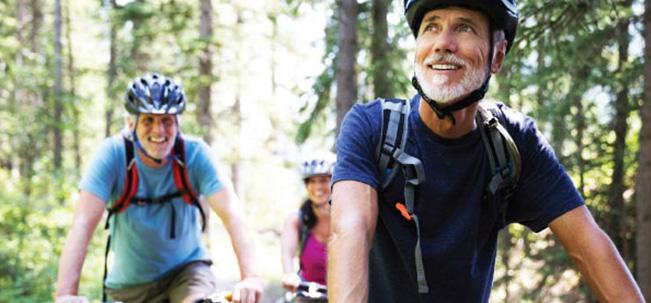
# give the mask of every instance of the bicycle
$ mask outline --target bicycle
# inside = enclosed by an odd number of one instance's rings
[[[230,292],[216,292],[194,302],[197,303],[228,303],[232,302],[232,293]],[[124,303],[121,301],[105,301],[102,303]]]

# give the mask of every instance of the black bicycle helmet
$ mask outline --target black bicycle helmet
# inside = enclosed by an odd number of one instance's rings
[[[450,6],[458,6],[481,11],[487,15],[495,26],[504,31],[507,42],[508,40],[507,53],[512,45],[516,34],[519,14],[515,0],[404,0],[405,14],[409,25],[414,36],[417,37],[421,22],[425,14],[433,9]]]
[[[125,107],[130,114],[180,114],[184,111],[186,104],[185,96],[181,86],[177,84],[171,79],[159,74],[153,73],[140,78],[136,79],[130,84],[125,97]]]

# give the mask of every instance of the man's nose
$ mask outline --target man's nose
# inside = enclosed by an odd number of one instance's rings
[[[453,53],[457,51],[458,46],[458,42],[456,37],[452,31],[446,29],[442,31],[435,37],[433,46],[432,47],[435,52],[440,53]]]
[[[153,130],[158,133],[164,133],[165,131],[165,124],[161,121],[155,121],[154,123]]]

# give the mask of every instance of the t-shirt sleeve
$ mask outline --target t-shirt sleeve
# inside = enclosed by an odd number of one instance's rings
[[[100,198],[105,204],[108,203],[112,193],[116,190],[116,182],[120,176],[120,172],[126,170],[125,157],[124,152],[120,152],[120,148],[124,149],[122,144],[116,144],[113,137],[103,141],[100,145],[92,159],[79,185],[80,189],[90,192]]]
[[[221,190],[225,186],[218,171],[218,163],[208,145],[203,141],[199,140],[196,144],[196,149],[194,153],[193,163],[191,164],[193,174],[189,177],[194,184],[196,184],[198,194],[207,197]]]
[[[585,203],[567,172],[554,153],[553,149],[543,135],[537,128],[534,121],[530,118],[520,114],[520,115],[511,126],[516,128],[518,135],[514,136],[520,151],[522,162],[521,176],[516,189],[514,198],[509,207],[508,213],[509,221],[521,223],[536,232],[545,229],[551,221],[569,211]]]
[[[377,169],[375,152],[379,136],[380,121],[375,119],[380,119],[379,112],[379,103],[370,106],[358,104],[354,105],[344,118],[340,132],[336,142],[337,160],[333,174],[333,184],[339,181],[346,180],[352,180],[367,184],[375,188],[379,188],[379,175]],[[366,112],[376,110],[378,114],[375,118]]]

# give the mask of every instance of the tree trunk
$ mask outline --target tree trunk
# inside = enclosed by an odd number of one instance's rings
[[[62,119],[63,105],[63,87],[62,83],[63,79],[62,58],[62,48],[61,37],[62,25],[61,0],[55,0],[54,5],[54,63],[55,61],[54,70],[54,124],[52,129],[53,133],[54,155],[53,164],[56,171],[60,170],[62,166],[63,138],[62,139],[63,125]]]
[[[335,98],[337,115],[336,122],[336,134],[338,135],[343,118],[348,111],[356,101],[357,95],[357,82],[355,69],[357,48],[356,20],[358,13],[358,5],[356,0],[339,0],[338,3],[339,28],[338,47],[336,66],[336,85],[337,89]]]
[[[371,51],[372,63],[374,98],[383,97],[392,97],[396,94],[392,91],[392,87],[387,71],[390,69],[390,65],[388,55],[389,51],[388,36],[387,8],[390,2],[386,0],[373,0],[373,29]]]
[[[64,17],[66,30],[67,52],[67,72],[68,76],[69,92],[71,98],[76,98],[76,85],[75,74],[74,59],[71,35],[72,31],[70,17],[70,9],[71,1],[67,0],[65,6],[65,15]],[[72,131],[73,133],[74,168],[76,177],[79,177],[81,173],[81,166],[80,135],[79,126],[80,128],[79,108],[75,101],[73,102],[70,107],[72,111],[73,127]]]
[[[499,240],[501,251],[501,256],[500,254],[501,261],[504,267],[504,272],[503,283],[505,299],[504,302],[511,302],[509,288],[511,283],[512,277],[510,265],[510,254],[512,246],[511,240],[512,236],[507,226],[499,235]]]
[[[17,42],[21,45],[25,45],[25,28],[27,23],[26,19],[26,11],[27,9],[23,1],[16,1],[16,38]],[[9,103],[9,109],[12,113],[16,113],[18,107],[21,100],[25,100],[26,96],[26,93],[21,84],[20,81],[17,81],[14,87],[13,95]],[[20,69],[23,67],[25,58],[24,58],[22,50],[16,50],[15,59],[15,68]],[[15,162],[10,159],[10,163]]]
[[[32,27],[30,33],[30,49],[35,53],[38,48],[38,42],[36,38],[40,30],[43,20],[42,6],[41,5],[40,0],[31,0],[31,10],[33,15],[32,20]]]
[[[615,113],[612,124],[615,134],[615,140],[613,148],[613,163],[614,167],[608,193],[608,199],[610,206],[610,214],[606,228],[614,243],[620,252],[624,252],[624,233],[626,226],[625,214],[627,213],[623,198],[625,169],[624,162],[624,156],[626,152],[626,138],[628,129],[627,120],[630,113],[628,92],[629,88],[628,81],[621,81],[621,88],[614,103]],[[618,45],[618,73],[626,73],[626,66],[628,59],[629,36],[628,31],[629,23],[628,19],[624,19],[617,25]],[[624,260],[630,260],[630,254],[624,254]],[[621,5],[625,7],[630,6],[630,1],[627,1]]]
[[[575,126],[576,131],[575,142],[578,152],[574,153],[576,157],[576,161],[578,168],[578,172],[579,180],[578,189],[582,196],[585,197],[585,185],[586,161],[583,157],[582,152],[584,148],[584,141],[586,129],[586,121],[582,95],[583,87],[581,87],[579,92],[572,93],[574,100],[574,105],[576,109]],[[586,79],[590,71],[583,65],[577,73],[577,79]],[[563,127],[563,133],[566,134],[567,130]],[[561,116],[560,112],[557,116]],[[558,127],[557,123],[554,127]],[[558,147],[562,149],[562,145]],[[561,145],[563,141],[561,140]]]
[[[273,13],[268,14],[268,18],[271,23],[270,55],[271,59],[270,63],[271,75],[271,79],[272,97],[275,97],[278,84],[277,81],[276,69],[277,65],[277,61],[276,57],[277,55],[276,42],[278,39],[278,21],[276,12],[271,12]]]
[[[231,138],[235,143],[233,147],[231,159],[231,178],[235,192],[239,197],[243,197],[244,193],[242,170],[241,163],[242,154],[240,148],[242,145],[242,101],[241,96],[243,77],[244,77],[241,72],[237,72],[236,76],[236,90],[232,107],[230,109],[231,124],[235,127],[233,132],[235,135]],[[238,10],[235,31],[235,37],[238,42],[236,46],[239,50],[242,46],[242,34],[241,30],[244,23],[241,10]],[[239,52],[235,54],[235,65],[239,67],[243,65],[244,60]],[[241,200],[245,202],[246,199]]]
[[[242,138],[241,134],[242,126],[241,128],[242,115],[241,98],[239,94],[235,96],[235,101],[231,109],[231,115],[234,119],[234,122],[237,136],[234,139],[237,143],[235,147],[233,161],[231,165],[232,177],[233,186],[238,196],[242,197],[243,193],[243,189],[241,161],[241,153],[239,152],[239,148],[242,144],[241,143]]]
[[[117,54],[116,27],[112,19],[108,17],[107,22],[109,29],[109,60],[107,72],[107,107],[105,110],[105,137],[108,137],[112,135],[111,125],[112,126],[113,115],[115,108],[115,103],[114,85],[117,74],[116,63],[116,58]],[[115,7],[115,0],[104,0],[104,8],[107,12],[107,16],[111,14]]]
[[[212,61],[213,47],[212,38],[213,34],[212,19],[212,5],[211,0],[201,0],[200,31],[200,36],[205,44],[199,58],[199,74],[198,97],[199,101],[197,115],[197,119],[200,125],[203,129],[207,130],[204,134],[203,139],[210,145],[213,140],[213,135],[214,122],[211,109],[212,67]]]
[[[639,141],[640,150],[639,161],[636,184],[636,220],[637,224],[636,247],[636,256],[637,260],[636,265],[638,282],[643,294],[647,298],[651,298],[651,0],[645,0],[644,26],[645,46],[644,57],[644,95],[643,102],[640,112],[642,124]]]

